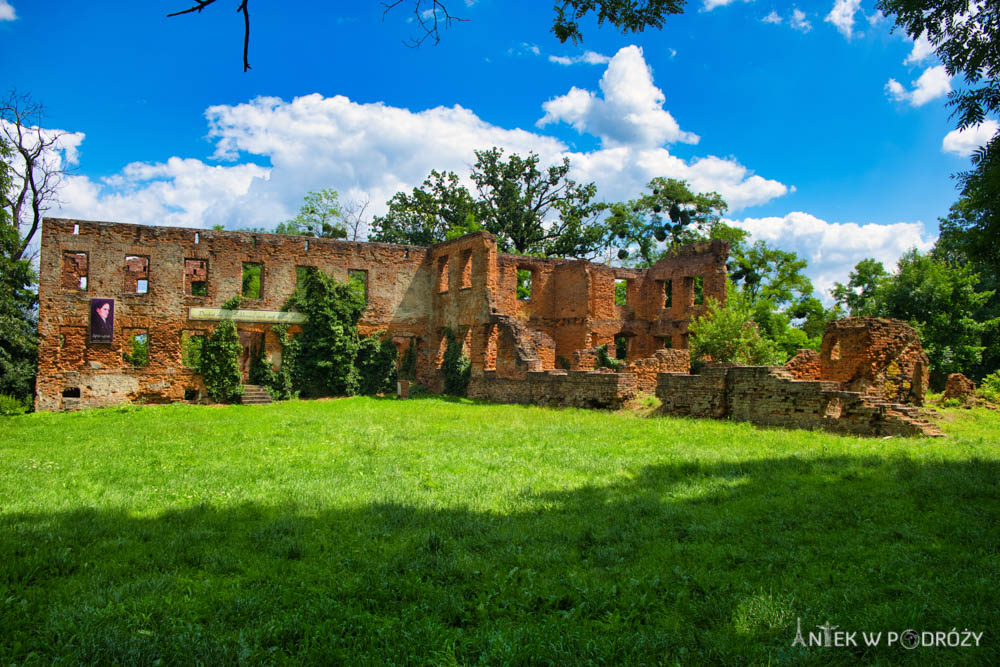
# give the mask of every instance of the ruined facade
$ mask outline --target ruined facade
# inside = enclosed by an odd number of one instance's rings
[[[280,365],[280,347],[271,330],[274,323],[289,322],[293,336],[301,316],[279,311],[305,270],[316,266],[343,281],[353,278],[366,286],[367,307],[358,325],[362,335],[380,332],[395,343],[402,354],[412,344],[417,352],[417,381],[435,391],[442,388],[441,366],[447,328],[461,340],[473,367],[469,395],[498,400],[570,405],[615,405],[643,387],[651,391],[656,373],[686,371],[687,324],[705,310],[708,298],[725,299],[727,243],[717,241],[687,247],[644,271],[582,261],[524,257],[499,253],[493,235],[479,232],[428,247],[321,239],[293,236],[48,219],[43,223],[39,300],[39,367],[35,408],[49,410],[95,407],[131,401],[162,402],[197,398],[204,388],[185,355],[187,339],[208,333],[220,319],[236,319],[247,371],[251,349],[260,348],[273,365]],[[635,372],[617,375],[596,371],[576,352],[604,345]],[[110,343],[91,343],[95,300],[113,300],[114,335]],[[239,311],[222,311],[219,306],[238,294],[244,297]],[[625,297],[625,304],[616,303],[616,287]]]
[[[669,415],[722,418],[768,425],[825,430],[862,435],[941,435],[940,431],[920,416],[917,406],[921,404],[928,385],[929,368],[916,331],[903,321],[875,318],[846,318],[828,324],[819,352],[804,349],[783,367],[746,367],[729,364],[711,364],[696,376],[667,372],[658,376],[656,395],[661,401],[661,411]]]

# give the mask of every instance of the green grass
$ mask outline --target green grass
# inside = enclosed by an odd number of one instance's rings
[[[947,439],[863,439],[720,422],[482,404],[434,398],[403,401],[355,399],[216,408],[179,405],[15,417],[0,419],[0,664],[100,663],[595,664],[997,664],[1000,622],[1000,416],[984,411],[945,411]],[[806,632],[827,621],[847,631],[984,631],[980,648],[792,648],[797,617]]]

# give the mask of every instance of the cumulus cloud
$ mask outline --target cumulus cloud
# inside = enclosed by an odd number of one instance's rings
[[[806,19],[806,14],[798,9],[793,9],[792,17],[790,20],[790,26],[794,29],[807,34],[812,28],[811,22]]]
[[[16,13],[14,7],[6,0],[0,0],[0,21],[13,21],[17,19]]]
[[[926,33],[923,33],[914,41],[912,49],[904,61],[904,64],[908,65],[921,63],[935,53],[935,48],[928,38]]]
[[[932,248],[936,239],[926,233],[922,222],[900,222],[892,224],[867,224],[828,222],[804,212],[791,212],[783,217],[747,218],[725,222],[749,231],[752,241],[762,240],[788,251],[793,251],[808,261],[807,273],[821,298],[829,305],[833,300],[829,293],[835,282],[846,282],[850,272],[860,260],[870,257],[882,262],[890,272],[902,254],[914,247],[921,251],[927,251]]]
[[[782,19],[780,15],[778,15],[776,11],[772,10],[769,14],[762,19],[762,22],[769,23],[777,25],[782,23]]]
[[[860,0],[836,0],[834,5],[829,14],[825,17],[825,21],[830,23],[836,27],[838,31],[848,39],[852,39],[855,16],[860,7]]]
[[[547,59],[551,62],[566,66],[583,63],[593,65],[608,64],[611,60],[611,58],[602,54],[592,51],[586,51],[584,54],[572,57],[550,55]]]
[[[654,85],[651,72],[643,56],[642,49],[633,45],[621,49],[612,59],[599,84],[604,97],[599,97],[593,92],[574,87],[566,94],[543,103],[545,114],[537,123],[539,127],[558,122],[567,122],[579,132],[592,134],[600,138],[604,147],[627,146],[654,147],[673,142],[697,143],[699,138],[693,133],[682,131],[673,116],[663,108],[665,97],[662,91]]]
[[[944,137],[942,144],[942,151],[964,157],[968,157],[977,149],[990,141],[1000,128],[1000,124],[993,120],[987,120],[979,124],[963,129],[957,129],[950,132]]]
[[[928,67],[914,83],[913,91],[907,91],[899,82],[891,77],[885,86],[886,93],[894,100],[900,102],[906,102],[915,107],[921,106],[933,100],[951,93],[950,78],[943,65]]]
[[[696,191],[718,191],[734,210],[772,200],[790,191],[787,185],[755,174],[734,159],[706,156],[685,160],[672,155],[663,144],[650,144],[647,133],[661,138],[686,136],[675,127],[664,133],[664,119],[674,120],[659,106],[644,106],[628,96],[637,95],[640,102],[663,98],[653,85],[647,68],[627,59],[618,61],[619,71],[605,74],[604,98],[595,101],[635,115],[632,142],[627,132],[615,133],[592,116],[580,120],[586,131],[603,132],[601,148],[587,152],[573,152],[560,140],[543,134],[493,125],[462,106],[438,107],[417,112],[380,103],[358,103],[342,96],[307,95],[288,101],[274,97],[260,97],[242,104],[212,106],[207,109],[208,137],[214,144],[213,161],[175,156],[162,162],[130,164],[113,177],[97,181],[80,175],[69,179],[63,193],[62,216],[193,227],[272,227],[294,215],[307,191],[331,187],[337,189],[343,199],[370,197],[372,214],[383,214],[393,193],[418,186],[432,169],[455,171],[467,184],[475,150],[495,146],[524,155],[534,150],[544,164],[554,164],[569,156],[574,180],[596,183],[601,197],[609,201],[634,198],[654,176],[686,179]],[[583,90],[573,94],[593,97]]]

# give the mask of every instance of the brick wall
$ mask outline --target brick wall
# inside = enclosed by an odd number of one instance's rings
[[[699,376],[672,374],[660,374],[656,394],[662,403],[661,411],[667,415],[734,419],[762,425],[825,430],[867,436],[903,436],[940,435],[939,431],[920,418],[915,408],[890,402],[858,392],[843,391],[836,382],[795,380],[787,370],[779,367],[752,367],[708,365]]]
[[[469,396],[493,402],[527,404],[554,407],[604,408],[618,409],[638,394],[636,379],[633,374],[589,371],[546,370],[548,371],[529,371],[524,379],[502,378],[492,370],[470,380]]]
[[[785,368],[796,380],[819,380],[821,377],[820,353],[811,349],[800,349],[797,354],[785,364]]]
[[[261,295],[244,301],[241,310],[278,311],[295,289],[297,267],[317,267],[345,282],[351,270],[366,276],[368,303],[358,327],[363,335],[381,332],[403,352],[414,342],[417,352],[417,381],[436,391],[444,384],[440,369],[445,329],[451,329],[470,356],[473,378],[492,371],[502,378],[525,378],[529,372],[556,368],[560,356],[571,360],[575,351],[613,342],[617,334],[629,335],[629,356],[648,385],[651,363],[637,361],[665,346],[686,347],[686,326],[691,317],[705,310],[694,302],[693,281],[702,281],[704,296],[725,299],[724,278],[728,245],[719,241],[683,248],[644,271],[586,262],[499,254],[493,235],[481,231],[427,248],[257,233],[173,228],[46,218],[43,224],[39,300],[40,357],[36,401],[37,410],[89,407],[139,400],[172,401],[203,389],[198,377],[181,363],[181,337],[188,332],[209,333],[216,322],[191,319],[190,308],[216,308],[242,291],[244,263],[261,266]],[[111,344],[88,343],[90,298],[115,299],[115,334]],[[280,364],[280,349],[268,323],[255,321],[237,323],[242,339],[262,338],[267,359]],[[129,333],[146,332],[149,342],[149,365],[138,369],[125,362]],[[532,272],[530,299],[516,299],[518,268]],[[627,305],[615,304],[615,280],[627,280]],[[672,306],[665,307],[664,281],[670,281]]]

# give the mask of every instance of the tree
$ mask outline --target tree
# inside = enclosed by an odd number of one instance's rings
[[[25,245],[9,209],[10,200],[5,199],[4,206],[0,208],[0,393],[12,396],[25,403],[33,396],[36,371],[37,339],[35,309],[37,295],[31,287],[36,279],[29,260],[22,256]],[[0,137],[0,192],[7,193],[11,186],[10,168],[8,164],[12,151],[4,140]]]
[[[849,275],[849,280],[847,284],[837,283],[831,293],[839,305],[845,306],[851,316],[874,316],[880,308],[876,295],[877,289],[889,275],[882,264],[874,259],[868,258],[860,261]]]
[[[609,23],[624,32],[641,32],[647,27],[661,28],[667,15],[682,13],[685,0],[558,0],[554,6],[555,16],[551,30],[562,43],[571,40],[575,44],[583,40],[578,22],[590,13],[595,13],[599,25]],[[409,42],[409,46],[418,46],[429,39],[434,43],[440,42],[440,26],[450,27],[451,23],[466,20],[450,14],[444,0],[384,0],[383,5],[383,19],[387,13],[401,6],[410,6],[413,12],[413,21],[419,28],[418,35]],[[251,69],[248,59],[250,35],[250,20],[248,0],[238,0],[236,11],[242,14],[244,27],[243,72]],[[194,0],[195,5],[167,15],[170,17],[202,12],[217,0]]]
[[[28,96],[11,92],[0,104],[0,138],[9,143],[8,150],[2,159],[9,164],[9,174],[1,193],[3,208],[8,209],[9,221],[19,236],[19,241],[6,251],[13,260],[21,259],[26,253],[41,223],[43,214],[56,199],[56,193],[64,174],[57,152],[62,133],[43,129],[43,108]]]
[[[495,148],[475,152],[477,160],[471,175],[478,198],[470,192],[453,172],[432,171],[421,187],[413,189],[412,194],[398,193],[389,201],[389,213],[374,220],[374,241],[429,245],[482,228],[494,234],[500,251],[531,255],[583,257],[596,254],[605,244],[606,228],[596,219],[605,206],[591,202],[596,194],[595,184],[580,185],[568,177],[570,162],[566,159],[560,164],[539,170],[539,156],[532,152],[526,158],[513,154],[505,158],[503,149]]]
[[[1000,70],[1000,23],[997,4],[994,0],[971,2],[967,0],[879,0],[876,5],[885,15],[895,15],[896,26],[901,27],[915,40],[925,34],[950,76],[963,75],[968,89],[951,93],[949,102],[958,118],[958,127],[963,129],[979,124],[988,116],[1000,114],[1000,82],[995,78]],[[958,175],[964,195],[984,214],[978,218],[984,232],[992,228],[994,245],[998,228],[996,216],[1000,210],[1000,133],[974,153],[972,160],[974,169]]]
[[[373,222],[374,241],[426,246],[479,229],[480,205],[460,182],[455,172],[439,172],[433,169],[421,187],[413,189],[410,196],[403,192],[396,193],[388,202],[389,210],[385,216],[375,218]]]
[[[931,364],[931,384],[937,388],[942,387],[948,374],[956,372],[968,373],[980,365],[985,348],[983,339],[1000,326],[1000,319],[981,321],[976,319],[977,314],[993,295],[992,291],[978,291],[979,278],[969,266],[955,266],[930,255],[911,250],[899,260],[895,275],[886,274],[879,263],[869,260],[861,261],[853,273],[847,290],[855,293],[859,286],[865,295],[852,310],[852,314],[894,318],[908,321],[918,332]]]
[[[948,217],[940,219],[940,235],[932,253],[934,257],[953,266],[966,266],[980,277],[975,290],[982,292],[993,292],[991,296],[974,315],[975,320],[981,322],[989,321],[1000,317],[1000,244],[996,243],[1000,235],[1000,230],[996,218],[1000,213],[994,209],[983,207],[971,197],[963,197],[951,207]],[[966,373],[977,380],[1000,368],[1000,329],[995,329],[984,334],[983,343],[984,348],[982,360],[978,366]]]
[[[480,198],[481,225],[496,236],[499,249],[506,252],[565,257],[584,257],[595,254],[604,243],[605,227],[597,222],[596,216],[604,210],[603,204],[591,203],[597,192],[594,183],[580,185],[568,178],[571,162],[567,159],[542,171],[538,169],[539,156],[531,151],[526,159],[514,154],[505,160],[503,149],[495,148],[475,152],[477,159],[471,174]]]
[[[752,310],[745,296],[730,286],[726,304],[722,305],[715,298],[709,298],[707,312],[695,318],[689,325],[691,340],[691,356],[693,360],[708,357],[717,362],[730,362],[751,365],[768,365],[785,363],[786,356],[776,343],[763,336],[753,318]]]
[[[630,256],[640,258],[640,265],[650,266],[672,248],[702,240],[708,240],[713,230],[720,222],[720,216],[729,208],[718,193],[692,193],[685,181],[658,177],[651,180],[647,187],[648,193],[630,201],[612,204],[607,221],[607,228],[610,235],[610,245],[619,249],[617,255],[620,260],[627,260]]]
[[[346,238],[348,233],[347,227],[344,221],[344,214],[336,190],[328,188],[317,192],[310,191],[305,197],[298,214],[291,220],[278,224],[273,232],[278,234],[301,235],[310,236],[318,238]]]

